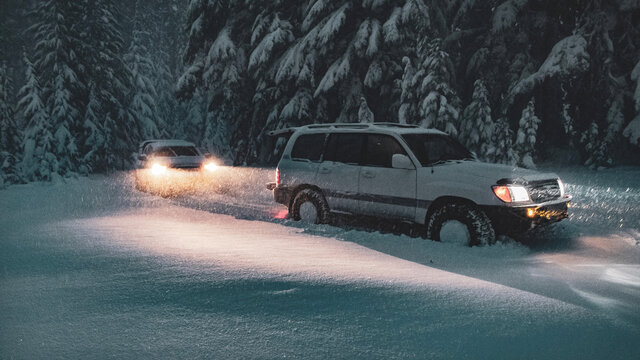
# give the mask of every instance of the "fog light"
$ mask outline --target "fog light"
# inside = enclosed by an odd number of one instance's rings
[[[534,208],[527,208],[527,217],[531,218],[535,217],[536,213],[536,209]]]

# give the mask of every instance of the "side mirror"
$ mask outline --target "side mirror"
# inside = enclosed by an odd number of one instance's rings
[[[394,154],[392,157],[392,168],[403,169],[411,170],[415,169],[415,168],[412,162],[408,156],[403,154]]]
[[[138,156],[138,160],[142,161],[146,161],[147,160],[147,156],[143,154],[139,155]]]
[[[478,160],[478,157],[475,151],[471,151],[470,154],[471,152],[472,157],[474,160]]]

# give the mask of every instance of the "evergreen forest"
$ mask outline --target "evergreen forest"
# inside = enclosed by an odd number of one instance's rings
[[[0,184],[45,181],[132,168],[140,141],[155,138],[178,138],[192,141],[232,165],[274,164],[281,143],[267,136],[268,131],[314,123],[337,122],[394,122],[444,130],[475,152],[481,160],[533,168],[548,161],[566,165],[581,165],[597,168],[640,163],[640,0],[152,0],[1,0],[0,5]]]

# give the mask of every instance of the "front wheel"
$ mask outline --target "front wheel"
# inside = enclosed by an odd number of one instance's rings
[[[448,203],[436,209],[427,221],[427,237],[435,241],[452,242],[461,243],[468,246],[483,245],[490,245],[496,242],[496,238],[495,231],[489,219],[484,212],[474,205],[459,203]]]
[[[291,205],[290,213],[292,218],[297,221],[302,221],[306,223],[319,224],[325,223],[328,221],[329,209],[323,195],[317,191],[310,189],[304,189],[297,193]]]

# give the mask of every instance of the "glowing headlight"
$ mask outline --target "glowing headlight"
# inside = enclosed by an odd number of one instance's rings
[[[524,186],[514,185],[503,185],[501,186],[493,186],[493,190],[495,195],[501,200],[508,203],[515,202],[520,202],[529,201],[530,198],[526,189]]]
[[[213,162],[209,162],[205,164],[204,167],[207,171],[212,172],[216,170],[217,169],[217,165]]]
[[[152,174],[157,175],[159,175],[165,173],[167,170],[167,166],[159,164],[158,165],[157,163],[152,165],[151,170]]]

